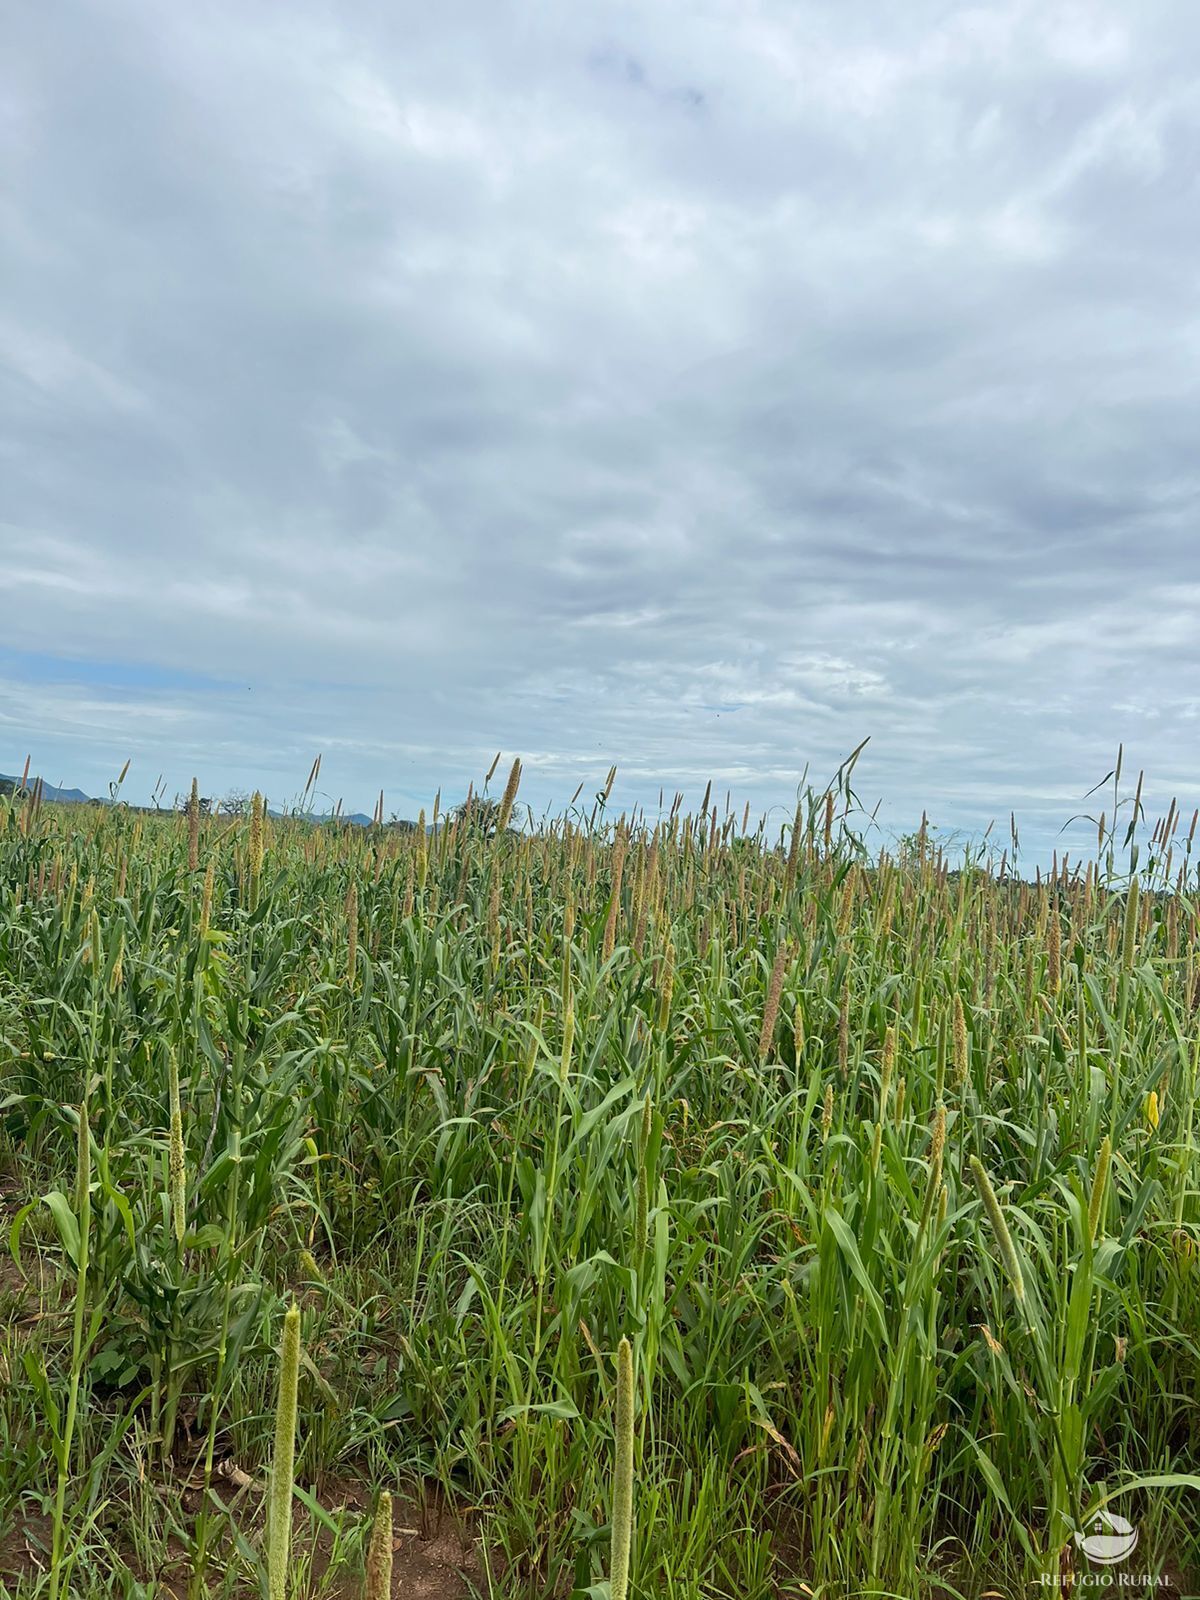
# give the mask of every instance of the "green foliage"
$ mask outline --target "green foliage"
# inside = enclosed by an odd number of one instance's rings
[[[1139,1571],[1190,1570],[1197,1558],[1198,1178],[1194,1117],[1200,944],[1190,865],[1175,884],[1160,861],[1131,895],[1090,877],[1022,885],[970,860],[956,873],[926,837],[870,864],[848,825],[848,770],[835,800],[806,796],[783,843],[705,817],[643,827],[570,817],[533,835],[498,831],[482,809],[411,832],[319,829],[298,818],[201,817],[198,871],[189,871],[187,818],[0,802],[0,1153],[12,1195],[0,1365],[0,1527],[24,1529],[41,1554],[0,1577],[15,1594],[34,1592],[39,1565],[62,1594],[136,1594],[167,1578],[193,1595],[252,1593],[267,1583],[266,1501],[283,1517],[286,1438],[268,1497],[285,1305],[300,1303],[290,1594],[332,1594],[364,1568],[373,1505],[395,1492],[401,1541],[435,1498],[474,1549],[479,1591],[516,1597],[604,1594],[677,1597],[1010,1592],[1081,1562],[1071,1532],[1107,1494],[1140,1526]],[[626,1539],[634,1480],[637,1538]]]

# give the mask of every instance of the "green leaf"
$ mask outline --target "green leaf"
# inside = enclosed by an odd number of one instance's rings
[[[871,1313],[881,1344],[887,1344],[887,1332],[882,1301],[867,1272],[853,1234],[842,1215],[830,1209],[825,1215],[825,1222],[837,1243],[841,1254],[852,1275],[863,1292],[865,1302]]]
[[[971,1438],[970,1442],[975,1452],[983,1478],[996,1499],[1009,1516],[1012,1529],[1023,1549],[1032,1562],[1037,1559],[1026,1529],[1014,1512],[1012,1505],[997,1468],[987,1452],[978,1441]]]
[[[54,1190],[44,1195],[42,1199],[53,1215],[64,1250],[77,1270],[80,1257],[80,1234],[78,1222],[67,1198],[61,1191]]]
[[[548,1402],[519,1404],[508,1407],[500,1413],[501,1420],[510,1420],[527,1415],[541,1415],[557,1420],[576,1420],[581,1415],[575,1405],[568,1399],[564,1399]]]
[[[226,1238],[225,1231],[216,1223],[207,1223],[194,1232],[185,1234],[183,1245],[185,1249],[209,1250],[219,1248]]]

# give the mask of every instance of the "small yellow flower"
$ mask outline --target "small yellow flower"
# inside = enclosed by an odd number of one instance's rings
[[[1145,1108],[1147,1122],[1154,1131],[1158,1129],[1160,1118],[1158,1095],[1156,1091],[1150,1091],[1147,1096]]]

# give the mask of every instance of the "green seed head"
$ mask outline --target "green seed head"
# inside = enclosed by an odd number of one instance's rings
[[[1047,982],[1052,994],[1057,994],[1061,984],[1061,925],[1057,901],[1051,901],[1047,945]]]
[[[352,881],[347,892],[345,903],[345,909],[347,925],[347,958],[346,979],[348,987],[353,988],[356,975],[358,943],[358,895],[357,884]]]
[[[616,1456],[612,1488],[610,1590],[611,1600],[626,1600],[629,1577],[633,1529],[633,1475],[634,1409],[632,1350],[628,1338],[622,1338],[617,1353],[616,1421]]]
[[[91,1147],[88,1111],[86,1103],[81,1103],[79,1111],[77,1150],[76,1212],[82,1234],[84,1219],[90,1212],[91,1170]]]
[[[758,1047],[758,1058],[760,1065],[766,1061],[773,1045],[775,1028],[779,1010],[785,974],[790,953],[787,940],[781,940],[773,962],[762,1019]]]
[[[892,1077],[894,1069],[896,1046],[895,1026],[889,1025],[885,1032],[882,1055],[879,1092],[879,1113],[881,1121],[886,1115]]]
[[[1131,970],[1134,962],[1139,910],[1139,882],[1135,875],[1130,880],[1126,903],[1121,962],[1123,971],[1127,973]]]
[[[986,1171],[977,1157],[971,1156],[970,1165],[994,1234],[1004,1268],[1017,1299],[1024,1301],[1025,1289],[1020,1264],[1002,1208]]]
[[[933,1181],[935,1186],[939,1184],[946,1136],[946,1108],[944,1104],[939,1103],[936,1112],[931,1137],[930,1166],[934,1176]]]
[[[497,836],[502,835],[510,821],[518,790],[522,771],[520,759],[516,758],[513,763],[502,799],[496,827]]]
[[[1107,1183],[1111,1162],[1112,1148],[1111,1137],[1106,1135],[1099,1149],[1090,1198],[1088,1220],[1090,1241],[1096,1240],[1103,1212]]]
[[[953,1015],[953,1039],[955,1082],[956,1088],[961,1089],[967,1078],[969,1067],[969,1046],[965,1015],[961,995],[956,994],[954,998]]]
[[[843,988],[840,1002],[838,1024],[838,1060],[839,1074],[844,1081],[848,1072],[849,1049],[849,1018],[850,994],[848,982]]]
[[[380,1495],[372,1527],[366,1570],[365,1600],[391,1600],[393,1557],[393,1515],[391,1494],[384,1490]]]
[[[188,853],[188,871],[193,874],[198,868],[200,810],[200,799],[197,779],[193,777],[190,795],[187,807]]]
[[[560,1063],[560,1080],[565,1086],[569,1077],[572,1057],[575,1027],[573,1003],[568,1002],[564,1020],[563,1042]]]
[[[665,1032],[669,1021],[673,994],[674,974],[674,949],[672,944],[668,941],[662,961],[657,1018],[657,1027],[660,1032]]]
[[[268,1523],[268,1600],[287,1600],[299,1372],[301,1343],[300,1310],[294,1303],[285,1316],[280,1361],[274,1448],[269,1494]]]

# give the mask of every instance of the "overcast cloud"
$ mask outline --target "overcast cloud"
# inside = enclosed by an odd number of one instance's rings
[[[797,4],[796,0],[407,5],[60,3],[6,6],[0,84],[0,585],[0,765],[99,790],[131,755],[130,791],[262,784],[277,799],[298,791],[319,749],[329,794],[411,815],[438,787],[455,799],[501,747],[526,759],[525,797],[540,809],[618,765],[625,803],[705,786],[787,813],[804,765],[821,780],[868,734],[860,786],[894,828],[919,818],[975,831],[1016,809],[1027,839],[1045,849],[1123,741],[1162,799],[1200,797],[1200,499],[1197,280],[1200,246],[1200,12],[1179,3]]]

